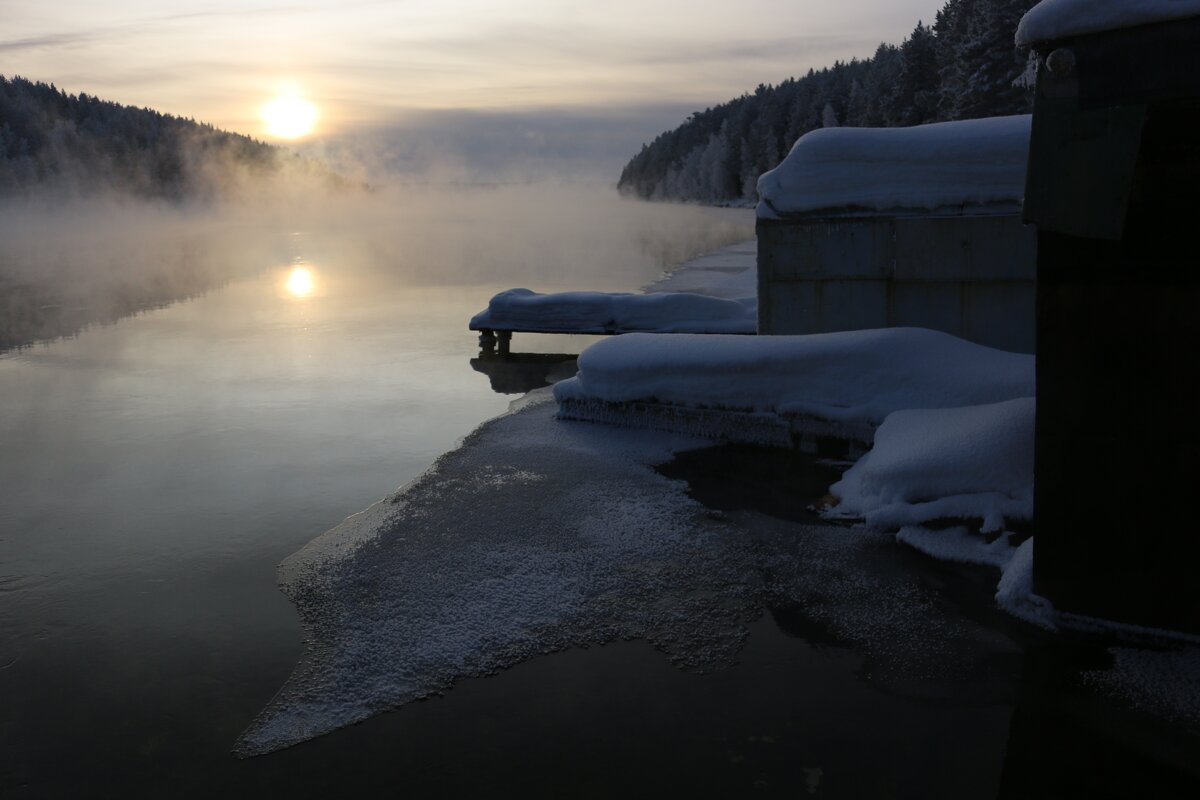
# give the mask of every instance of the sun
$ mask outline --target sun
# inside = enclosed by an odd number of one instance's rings
[[[284,93],[273,98],[262,107],[261,115],[266,124],[268,133],[279,138],[294,139],[311,133],[314,129],[317,116],[316,106],[294,93]]]
[[[290,294],[298,298],[306,297],[312,293],[315,287],[314,279],[311,270],[301,266],[296,266],[290,272],[286,280],[286,285]]]

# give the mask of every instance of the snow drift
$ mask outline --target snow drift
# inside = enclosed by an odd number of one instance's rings
[[[1034,394],[1034,357],[981,346],[938,331],[914,328],[891,328],[795,336],[748,337],[726,336],[662,336],[634,334],[596,343],[580,356],[578,377],[556,384],[555,395],[560,404],[643,402],[699,408],[815,416],[840,422],[878,425],[892,411],[915,408],[940,408],[998,402]]]
[[[1056,40],[1085,34],[1171,21],[1200,15],[1200,0],[1066,0],[1043,0],[1022,17],[1016,32],[1016,44],[1026,46],[1039,42]]]
[[[895,528],[949,518],[982,520],[981,532],[990,533],[1004,531],[1006,520],[1033,518],[1033,462],[1035,399],[1029,396],[993,404],[956,408],[898,411],[888,416],[876,432],[874,446],[829,491],[841,500],[835,514],[862,518],[872,527]]]
[[[1031,116],[1021,115],[939,123],[903,128],[826,128],[815,130],[799,138],[780,166],[763,174],[758,180],[758,218],[774,219],[821,211],[842,212],[874,212],[912,210],[932,210],[993,212],[1017,210],[1023,198],[1031,121]]]

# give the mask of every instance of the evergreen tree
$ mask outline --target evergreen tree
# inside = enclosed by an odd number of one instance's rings
[[[837,114],[831,102],[827,102],[822,112],[822,127],[839,127],[839,123]]]
[[[961,118],[1026,113],[1031,109],[1031,91],[1016,81],[1024,70],[1024,56],[1012,46],[1017,21],[1037,0],[948,0],[930,27],[920,22],[900,46],[882,42],[870,59],[836,63],[831,67],[786,80],[775,87],[761,83],[753,93],[692,115],[681,127],[660,135],[626,164],[618,184],[621,191],[646,198],[733,202],[753,199],[758,175],[777,166],[798,138],[814,129],[835,124],[868,127],[917,124]]]
[[[964,79],[953,101],[953,118],[972,118],[1016,112],[1025,108],[1026,88],[1014,84],[1024,70],[1025,58],[1012,47],[1013,33],[1022,16],[1037,0],[978,0],[973,13],[968,18],[966,40],[960,48]]]
[[[253,139],[147,109],[122,106],[86,94],[70,95],[54,86],[0,75],[0,195],[21,193],[49,185],[74,194],[114,192],[175,200],[215,198],[225,190],[225,179],[236,172],[254,181],[280,174],[284,169],[312,177],[334,189],[346,185],[339,177],[313,162],[286,156],[283,150]]]
[[[919,22],[912,33],[900,46],[899,70],[894,88],[888,100],[884,116],[890,126],[910,126],[932,121],[937,118],[938,84],[938,68],[935,36],[932,29]]]

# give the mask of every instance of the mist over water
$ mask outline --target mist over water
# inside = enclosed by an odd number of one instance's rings
[[[540,290],[587,288],[601,290],[636,288],[662,270],[709,249],[752,234],[746,215],[709,209],[628,201],[601,184],[545,182],[515,185],[439,185],[420,183],[326,194],[306,183],[288,184],[262,196],[213,204],[171,204],[110,197],[72,198],[45,196],[0,202],[0,351],[54,338],[203,293],[231,281],[303,259],[319,261],[341,274],[362,269],[415,285],[472,285],[516,282]],[[297,235],[303,235],[305,251],[297,249]]]
[[[250,768],[234,767],[228,748],[292,669],[301,644],[295,611],[276,587],[275,565],[312,538],[414,478],[479,423],[506,410],[511,397],[492,392],[488,377],[471,366],[479,351],[466,322],[496,292],[508,288],[634,290],[688,257],[753,235],[747,211],[650,204],[621,199],[609,186],[551,183],[489,186],[406,186],[332,195],[275,196],[272,203],[170,205],[111,199],[8,201],[0,211],[0,305],[6,352],[0,354],[0,487],[0,707],[2,786],[33,786],[34,796],[129,795],[156,785],[231,786]],[[576,354],[592,337],[516,336],[515,351]]]

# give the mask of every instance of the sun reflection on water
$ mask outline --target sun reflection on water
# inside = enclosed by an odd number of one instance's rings
[[[295,297],[302,298],[311,295],[315,287],[313,272],[309,268],[302,266],[296,266],[291,269],[286,280],[286,286],[289,293]]]

